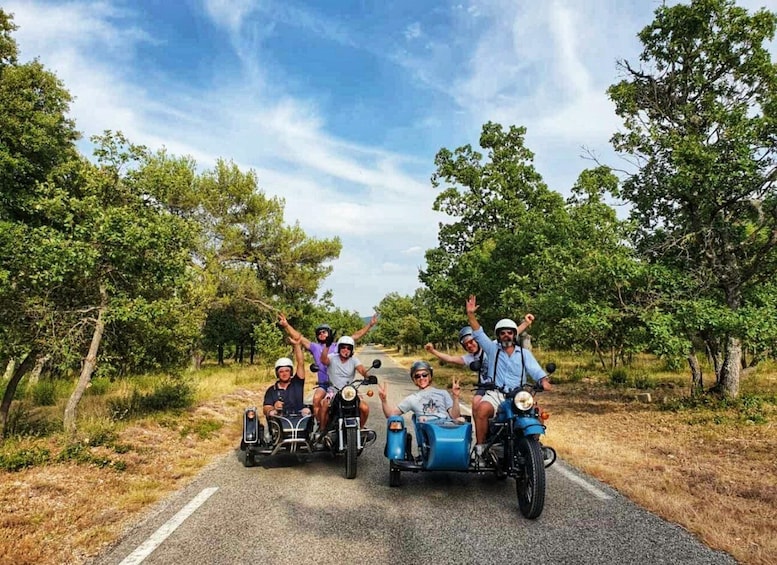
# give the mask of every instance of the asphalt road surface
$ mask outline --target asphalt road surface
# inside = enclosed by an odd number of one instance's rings
[[[385,442],[385,422],[376,393],[370,400],[369,426],[378,432],[378,441],[365,449],[358,461],[358,476],[352,480],[344,479],[344,459],[326,453],[258,459],[257,467],[245,468],[235,439],[236,450],[205,470],[191,485],[163,502],[112,549],[93,561],[94,565],[127,564],[314,563],[318,564],[393,563],[628,564],[731,564],[736,562],[726,554],[709,549],[689,533],[635,505],[615,491],[558,460],[548,471],[545,512],[536,520],[526,520],[518,511],[514,480],[497,481],[492,474],[440,473],[402,473],[402,487],[388,487],[388,462],[382,453]],[[389,384],[389,399],[394,404],[414,389],[406,371],[376,349],[366,348],[358,355],[366,367],[377,357],[384,366],[371,372]]]

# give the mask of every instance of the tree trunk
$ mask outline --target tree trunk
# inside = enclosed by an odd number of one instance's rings
[[[202,364],[205,358],[205,355],[201,351],[192,352],[190,359],[191,359],[191,365],[192,369],[196,370],[200,370],[202,368]]]
[[[13,400],[18,385],[22,378],[33,366],[36,356],[36,351],[31,351],[19,366],[15,368],[6,387],[0,407],[0,437],[5,437],[6,427],[11,404]]]
[[[717,381],[717,387],[718,391],[730,397],[735,398],[739,396],[741,365],[741,356],[742,354],[741,341],[738,337],[729,336],[726,340],[725,353],[724,360]]]
[[[95,327],[89,350],[83,364],[79,380],[67,403],[64,414],[64,428],[66,433],[72,436],[76,431],[76,418],[78,405],[85,391],[89,384],[97,363],[97,356],[103,335],[105,326],[105,316],[107,309],[107,290],[101,285],[100,290],[101,298],[101,302]]]
[[[224,345],[219,343],[218,348],[218,363],[219,367],[224,365]]]
[[[690,352],[687,357],[691,372],[691,396],[696,396],[703,393],[703,378],[702,369],[694,352]]]
[[[32,385],[36,384],[39,380],[42,373],[43,369],[48,362],[52,357],[49,355],[43,355],[45,356],[38,357],[29,379],[29,383]]]
[[[16,366],[16,362],[14,358],[8,358],[4,374],[4,380],[8,380],[13,376]]]

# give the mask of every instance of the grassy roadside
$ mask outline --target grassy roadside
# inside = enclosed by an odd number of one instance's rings
[[[674,411],[664,409],[681,393],[683,376],[636,371],[638,381],[662,402],[644,404],[633,400],[637,390],[629,386],[603,386],[594,368],[579,365],[579,360],[560,358],[555,390],[539,399],[550,413],[547,442],[557,449],[562,458],[612,486],[642,506],[690,530],[712,547],[727,551],[744,564],[772,564],[777,547],[772,531],[777,520],[777,434],[773,425],[777,417],[774,402],[746,407],[697,407]],[[52,455],[49,463],[12,472],[0,471],[0,564],[82,563],[115,540],[158,501],[188,483],[204,467],[234,448],[240,435],[240,414],[246,405],[260,403],[263,391],[272,379],[272,369],[253,367],[213,369],[197,376],[195,408],[178,414],[169,411],[110,425],[95,394],[82,407],[82,429],[75,448],[59,435],[3,443],[0,454],[47,448]],[[746,382],[745,393],[757,389],[776,397],[777,371]],[[471,378],[459,368],[442,367],[434,360],[435,377],[441,386],[454,374]],[[405,368],[415,359],[389,352]],[[71,455],[63,462],[57,462],[54,453]],[[538,351],[538,357],[549,362],[551,356]]]

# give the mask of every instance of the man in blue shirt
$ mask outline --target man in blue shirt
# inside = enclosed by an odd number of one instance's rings
[[[476,453],[479,458],[482,456],[487,433],[489,418],[493,417],[499,405],[505,398],[504,394],[526,383],[527,376],[547,392],[552,388],[546,373],[531,352],[520,347],[518,340],[518,326],[513,320],[504,318],[495,325],[496,341],[492,341],[485,333],[475,315],[478,308],[475,295],[471,295],[466,302],[466,311],[469,324],[473,331],[473,337],[484,351],[489,361],[489,373],[497,389],[486,392],[474,412],[476,435]],[[529,323],[534,317],[529,314],[526,318]]]

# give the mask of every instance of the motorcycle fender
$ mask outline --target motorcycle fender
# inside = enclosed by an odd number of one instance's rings
[[[543,435],[545,432],[545,427],[540,421],[535,418],[524,417],[522,418],[515,418],[515,427],[521,430],[522,434],[526,436],[537,435]]]
[[[390,416],[387,421],[387,437],[386,446],[384,452],[385,456],[390,460],[403,460],[405,456],[405,449],[407,432],[404,419],[400,416]]]
[[[258,443],[260,438],[260,433],[261,427],[259,421],[257,409],[252,407],[245,410],[243,418],[243,440],[245,444],[254,445]],[[253,414],[253,418],[249,417],[249,414]]]
[[[359,418],[344,418],[343,428],[354,428],[358,429],[359,427]]]

